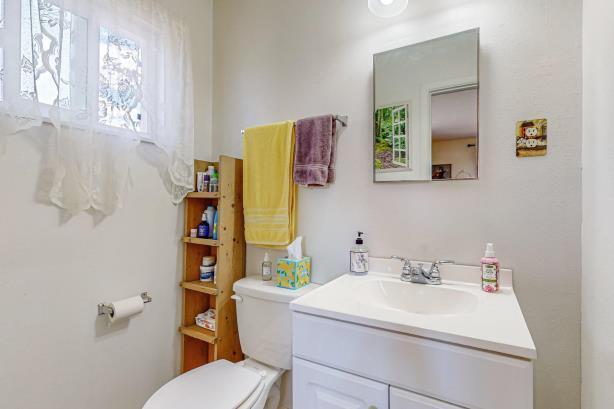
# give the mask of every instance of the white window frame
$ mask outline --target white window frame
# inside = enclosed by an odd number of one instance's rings
[[[164,92],[164,88],[156,83],[155,73],[150,73],[146,66],[155,67],[160,57],[152,54],[152,50],[147,50],[145,38],[141,33],[151,31],[145,28],[146,22],[138,23],[131,27],[116,27],[112,21],[101,21],[94,10],[88,15],[80,14],[72,10],[70,6],[57,4],[52,0],[50,2],[78,17],[83,18],[87,23],[87,57],[87,66],[88,86],[86,100],[86,108],[93,124],[92,129],[97,129],[104,133],[130,133],[141,142],[150,143],[155,142],[151,133],[152,128],[147,110],[143,107],[142,113],[145,117],[143,121],[146,129],[142,132],[102,124],[99,120],[97,106],[99,95],[100,53],[100,27],[105,27],[115,34],[128,38],[136,42],[142,50],[142,88],[153,87],[158,92]],[[21,0],[0,0],[0,16],[4,16],[5,25],[0,30],[6,30],[6,21],[13,19],[17,21],[16,34],[21,36],[22,25]],[[43,123],[52,124],[50,110],[54,106],[40,102],[38,104]],[[4,82],[1,88],[5,97],[7,92],[14,93],[21,99],[21,83],[8,87]],[[4,69],[7,69],[6,58],[15,58],[21,55],[21,38],[17,51],[18,55],[7,55],[6,50],[2,50],[4,55]],[[91,50],[90,44],[97,44],[96,48]],[[17,61],[17,66],[21,69],[21,62]],[[21,70],[16,78],[21,79]],[[79,123],[70,126],[79,127]],[[14,3],[7,7],[9,1]],[[9,34],[5,31],[3,35]]]
[[[392,142],[393,164],[404,167],[408,167],[408,147],[407,126],[408,110],[406,104],[393,108],[392,113]],[[405,110],[405,120],[401,122],[401,112]],[[405,149],[400,148],[401,143],[404,140]],[[404,162],[400,161],[401,155],[404,152]],[[402,124],[403,126],[404,124],[405,132],[401,133]],[[396,147],[398,141],[399,148]],[[398,121],[396,118],[398,115]]]

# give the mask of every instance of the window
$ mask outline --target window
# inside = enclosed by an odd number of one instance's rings
[[[145,132],[145,124],[143,118],[142,95],[142,80],[143,60],[141,47],[134,41],[114,33],[102,26],[100,32],[99,63],[99,94],[98,98],[99,112],[99,122],[105,125],[141,132]]]
[[[49,2],[21,0],[21,81],[20,94],[23,98],[35,100],[46,105],[53,105],[65,109],[84,109],[86,105],[87,70],[78,68],[87,66],[87,20],[57,6]]]
[[[21,0],[21,80],[20,93],[21,97],[66,110],[85,110],[87,106],[88,87],[96,84],[88,82],[88,21],[50,2],[43,1]],[[136,41],[116,33],[103,26],[99,30],[99,42],[91,47],[97,47],[98,61],[98,113],[97,122],[102,125],[138,132],[145,132],[145,125],[142,102],[143,98],[143,51]]]
[[[188,43],[189,33],[183,21],[172,16],[158,0],[120,1],[80,0],[0,0],[0,131],[0,146],[4,140],[3,136],[27,131],[42,124],[41,133],[57,136],[49,141],[47,154],[53,175],[49,179],[51,186],[41,186],[54,204],[75,213],[90,207],[110,215],[121,204],[123,193],[126,189],[132,148],[144,139],[154,144],[166,154],[159,155],[164,182],[174,202],[179,203],[193,187],[193,153],[194,137],[192,73]]]

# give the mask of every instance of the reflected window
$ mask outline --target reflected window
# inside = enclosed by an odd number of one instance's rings
[[[395,105],[393,106],[381,107],[376,110],[375,126],[376,130],[375,157],[375,163],[376,169],[386,170],[384,169],[408,168],[409,164],[408,143],[408,116],[409,105]]]

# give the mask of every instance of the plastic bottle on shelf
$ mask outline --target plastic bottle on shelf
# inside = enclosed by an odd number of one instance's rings
[[[216,209],[214,217],[213,226],[213,231],[212,236],[213,240],[218,240],[219,221],[218,220],[219,216],[219,211]]]
[[[217,171],[213,170],[213,175],[212,173],[209,185],[209,191],[212,192],[217,192],[219,188],[218,183],[219,180]]]
[[[211,238],[213,234],[214,218],[216,212],[216,208],[214,206],[210,205],[209,205],[206,210],[207,223],[209,224],[209,232],[207,236],[207,238]]]
[[[200,238],[208,238],[209,236],[210,225],[207,221],[207,216],[206,212],[203,212],[201,220],[202,220],[200,224],[198,225],[197,230],[197,237]]]

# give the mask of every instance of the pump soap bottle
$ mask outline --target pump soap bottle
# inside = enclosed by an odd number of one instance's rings
[[[350,253],[350,269],[351,273],[359,275],[367,274],[369,270],[368,253],[368,249],[363,240],[361,236],[365,234],[362,232],[358,232],[358,236],[355,242],[355,246],[352,246]]]
[[[272,263],[271,261],[268,253],[265,253],[264,259],[262,265],[262,280],[265,281],[271,281],[272,279]]]

